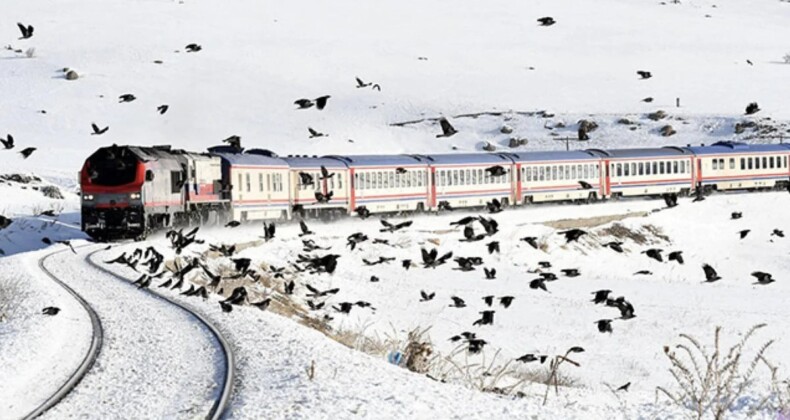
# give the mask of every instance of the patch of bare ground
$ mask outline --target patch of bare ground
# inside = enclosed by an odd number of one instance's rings
[[[661,228],[648,224],[640,226],[638,229],[633,229],[625,226],[619,223],[613,223],[611,226],[601,229],[597,232],[599,236],[608,236],[617,238],[619,240],[630,240],[639,245],[644,245],[650,243],[652,243],[654,238],[668,243],[671,242],[670,238],[664,234]]]
[[[544,222],[542,224],[555,229],[591,228],[613,222],[635,217],[645,217],[650,213],[645,211],[633,212],[623,214],[600,216],[585,218],[564,219]]]

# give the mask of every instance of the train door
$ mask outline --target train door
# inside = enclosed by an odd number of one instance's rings
[[[436,168],[431,165],[428,180],[428,190],[429,198],[428,203],[430,208],[435,208],[437,205],[437,189]]]
[[[515,172],[516,174],[514,182],[515,187],[513,188],[514,194],[514,198],[510,201],[515,205],[522,203],[522,184],[524,180],[522,176],[521,168],[521,164],[517,163],[515,166]]]
[[[602,167],[600,173],[601,192],[604,198],[611,196],[611,165],[609,160],[603,160],[602,163]]]

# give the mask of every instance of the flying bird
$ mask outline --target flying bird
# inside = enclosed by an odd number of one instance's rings
[[[615,241],[604,244],[603,246],[607,247],[619,253],[623,253],[624,251],[622,247],[623,243],[624,242],[620,242]]]
[[[512,296],[503,296],[501,297],[500,298],[500,303],[503,307],[508,308],[512,303],[514,299],[514,297]]]
[[[551,17],[546,16],[548,17],[542,17],[536,20],[539,22],[541,26],[550,26],[555,24],[557,22]]]
[[[463,230],[464,238],[459,241],[466,242],[474,242],[479,241],[485,238],[487,234],[476,234],[473,225],[466,225]]]
[[[14,144],[14,139],[12,135],[8,134],[6,140],[1,139],[0,137],[0,142],[6,150],[12,149],[15,145]]]
[[[52,306],[48,307],[44,307],[41,314],[53,316],[58,314],[61,310],[60,308]]]
[[[91,124],[93,132],[92,135],[99,135],[103,134],[108,131],[109,127],[109,126],[103,127],[105,128],[100,128],[94,123]]]
[[[397,224],[393,224],[383,219],[379,220],[384,227],[385,228],[378,230],[381,232],[386,232],[393,233],[399,230],[403,229],[412,225],[413,221],[407,221]]]
[[[311,231],[310,231],[304,220],[300,220],[299,224],[301,232],[298,236],[303,237],[301,236],[311,235],[315,233]]]
[[[488,268],[484,267],[483,270],[484,270],[485,278],[488,280],[492,280],[496,278],[496,269],[494,268]]]
[[[671,261],[676,261],[680,264],[684,264],[684,260],[682,256],[682,251],[672,251],[668,256],[668,260]]]
[[[731,214],[731,218],[732,220],[736,220],[742,218],[742,212],[732,212]]]
[[[538,248],[537,238],[535,237],[525,237],[520,239],[520,241],[522,241],[526,242],[535,249],[539,249]]]
[[[157,110],[160,114],[161,115],[165,114],[168,110],[169,109],[169,105],[164,104],[157,107]]]
[[[750,230],[751,229],[745,229],[738,232],[740,239],[743,239],[749,234]]]
[[[496,166],[489,167],[484,170],[492,177],[496,177],[503,176],[507,174],[507,170],[503,167],[499,165],[494,165]]]
[[[436,292],[428,293],[422,290],[420,292],[421,297],[420,302],[426,302],[432,300],[435,296]]]
[[[561,234],[565,236],[566,242],[567,243],[574,241],[578,241],[578,239],[582,236],[588,234],[585,231],[580,229],[575,228],[565,231],[558,232],[558,234]]]
[[[573,268],[575,269],[562,269],[560,270],[565,276],[570,277],[577,277],[581,275],[579,271],[580,270]]]
[[[332,96],[328,95],[325,95],[320,97],[319,97],[314,100],[315,102],[316,108],[319,110],[323,110],[325,107],[329,98]]]
[[[651,72],[647,71],[640,70],[636,72],[640,77],[642,79],[648,79],[652,77],[652,76]]]
[[[27,159],[33,152],[37,150],[37,148],[33,147],[28,147],[19,152],[23,157],[25,159]]]
[[[596,322],[598,330],[600,333],[612,333],[613,331],[611,324],[612,320],[610,319],[603,319],[596,321]]]
[[[703,268],[705,275],[706,279],[705,282],[714,282],[721,279],[721,278],[713,267],[707,264],[704,264],[702,268]]]
[[[202,46],[199,45],[195,43],[191,43],[187,45],[186,44],[185,48],[188,53],[194,52],[198,52],[202,50]]]
[[[654,259],[659,262],[663,262],[663,258],[661,254],[664,250],[654,248],[643,251],[642,250],[642,254],[645,254],[650,258]]]
[[[458,220],[450,223],[450,225],[455,225],[459,226],[462,225],[466,225],[472,223],[478,219],[476,216],[468,216]]]
[[[627,383],[617,388],[616,391],[628,391],[631,384],[631,382],[627,382]]]
[[[23,36],[19,39],[28,39],[32,37],[33,36],[34,28],[32,25],[27,25],[27,26],[21,23],[17,23],[19,29],[22,35]]]
[[[133,94],[124,94],[119,96],[119,103],[130,102],[131,102],[137,99],[136,98]]]
[[[241,149],[241,137],[237,135],[232,135],[227,138],[221,141],[224,143],[227,143],[229,146],[237,149]]]
[[[633,274],[636,275],[652,275],[652,272],[648,270],[640,270]]]
[[[528,286],[532,289],[541,289],[548,292],[548,291],[545,284],[546,279],[542,278],[536,278],[538,279],[531,280]]]
[[[528,363],[536,361],[539,361],[542,365],[548,359],[548,355],[537,355],[530,353],[522,356],[516,359],[516,361],[524,363]]]
[[[454,302],[448,306],[458,308],[462,308],[466,307],[465,301],[461,298],[455,296],[451,296],[451,300]]]
[[[771,283],[775,281],[770,273],[763,272],[759,271],[751,272],[751,276],[755,277],[758,281],[754,284],[766,285]]]
[[[446,118],[443,117],[439,119],[439,122],[442,130],[442,134],[435,135],[437,138],[446,137],[450,137],[457,133],[457,131],[450,123]]]
[[[314,104],[312,100],[303,98],[295,101],[294,104],[298,106],[300,110],[301,109],[307,109],[313,106],[314,106]]]
[[[584,181],[580,180],[579,179],[578,183],[582,189],[587,190],[592,189],[593,187],[592,185]]]
[[[613,291],[606,289],[603,290],[599,290],[591,293],[595,296],[594,297],[592,301],[595,304],[605,304],[609,297],[609,294]]]
[[[479,312],[482,316],[481,318],[473,322],[473,326],[482,325],[493,325],[494,319],[494,315],[495,311],[491,310],[488,310]]]
[[[310,127],[308,127],[308,131],[310,135],[309,138],[325,137],[329,136],[327,134],[319,132],[314,129]]]
[[[357,82],[356,88],[364,88],[372,85],[372,83],[365,83],[358,77],[356,77],[356,84]]]
[[[233,228],[240,226],[242,224],[238,221],[232,220],[233,221],[229,221],[226,225],[225,223],[224,227],[228,227]]]
[[[503,211],[502,205],[501,203],[498,199],[494,198],[490,202],[486,202],[486,208],[489,213],[493,214],[498,213]]]
[[[493,254],[494,252],[499,253],[500,253],[500,246],[499,241],[493,241],[487,244],[486,243],[489,254]]]
[[[775,236],[783,238],[785,236],[783,231],[778,229],[774,229],[771,234],[771,236]]]
[[[313,194],[317,202],[322,204],[329,203],[335,193],[332,190],[325,194],[321,192],[317,191]]]
[[[331,178],[336,174],[334,173],[330,173],[326,167],[322,165],[321,167],[320,165],[320,171],[321,175],[318,180],[326,180]]]

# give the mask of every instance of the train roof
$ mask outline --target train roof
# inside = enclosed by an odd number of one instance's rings
[[[347,165],[343,162],[341,160],[329,157],[319,157],[315,156],[311,157],[307,156],[288,156],[281,158],[292,168],[317,168],[321,166],[329,168],[338,168],[347,169]]]
[[[687,148],[671,146],[656,148],[643,148],[621,149],[611,149],[607,150],[597,149],[590,149],[589,151],[600,155],[605,158],[621,159],[653,157],[674,157],[691,156],[692,152]]]
[[[586,151],[552,151],[524,152],[512,153],[510,154],[515,162],[519,163],[526,162],[561,161],[576,160],[597,160],[600,155],[594,152],[584,150]]]
[[[698,155],[713,154],[761,153],[780,152],[786,152],[790,151],[790,144],[750,144],[739,142],[729,142],[719,142],[706,146],[700,146],[688,147],[693,153]]]
[[[287,163],[276,155],[270,152],[258,149],[254,149],[245,152],[244,149],[238,149],[228,146],[217,146],[207,149],[213,154],[219,157],[231,165],[268,166],[288,167]]]
[[[441,154],[417,155],[427,160],[427,163],[440,165],[445,164],[449,165],[458,164],[492,164],[513,163],[513,158],[511,153],[496,152],[492,153],[455,153]]]
[[[328,158],[336,159],[343,162],[349,167],[382,166],[412,166],[417,165],[422,166],[426,166],[427,162],[422,155],[411,155],[401,154],[399,155],[337,155],[325,156]]]

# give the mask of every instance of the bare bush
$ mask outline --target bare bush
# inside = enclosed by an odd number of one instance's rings
[[[774,340],[770,340],[760,345],[753,353],[747,346],[752,336],[766,324],[760,324],[750,328],[740,341],[725,351],[721,342],[721,326],[715,329],[714,342],[711,348],[705,347],[694,337],[684,334],[679,335],[682,341],[672,349],[666,345],[664,351],[670,362],[670,372],[674,379],[674,386],[670,389],[663,387],[656,387],[656,400],[661,395],[666,397],[680,408],[690,410],[693,418],[699,419],[706,418],[723,419],[733,407],[737,400],[746,394],[756,382],[756,370]],[[768,396],[756,406],[764,406]]]

